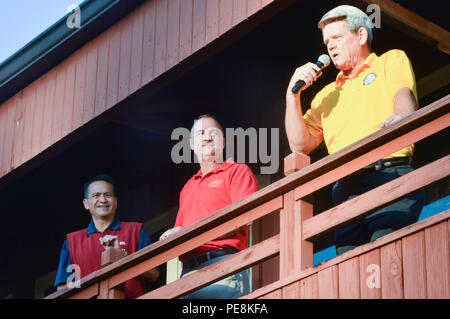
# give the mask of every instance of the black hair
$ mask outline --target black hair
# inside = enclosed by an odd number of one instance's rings
[[[84,198],[87,199],[89,198],[89,185],[96,181],[103,181],[107,182],[112,185],[114,192],[115,188],[114,182],[112,178],[112,177],[107,174],[98,174],[90,179],[86,182],[84,183],[83,190]]]

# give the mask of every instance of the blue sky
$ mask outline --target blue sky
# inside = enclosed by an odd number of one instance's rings
[[[84,0],[0,0],[0,63],[5,60],[33,39],[68,13],[66,10],[70,4],[80,4]]]

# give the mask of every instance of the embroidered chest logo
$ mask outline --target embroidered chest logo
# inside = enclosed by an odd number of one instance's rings
[[[375,73],[369,73],[364,79],[363,83],[364,85],[368,85],[375,81],[375,80],[377,76]]]
[[[216,188],[223,184],[223,181],[221,180],[215,180],[211,182],[207,185],[211,188]]]

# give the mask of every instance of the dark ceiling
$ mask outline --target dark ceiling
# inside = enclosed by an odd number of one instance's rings
[[[119,199],[118,215],[121,220],[145,222],[177,205],[179,192],[184,184],[199,168],[196,164],[174,164],[170,156],[172,148],[178,141],[171,141],[170,134],[176,127],[190,128],[194,117],[204,113],[213,113],[221,122],[223,127],[236,128],[277,128],[279,132],[279,173],[272,176],[272,182],[282,177],[283,159],[289,152],[284,130],[284,97],[287,84],[295,67],[316,59],[325,49],[316,23],[324,12],[342,3],[338,1],[326,1],[327,5],[320,5],[312,1],[299,1],[228,47],[153,94],[137,97],[132,105],[118,106],[117,112],[111,113],[107,121],[56,154],[51,156],[22,177],[1,190],[0,203],[3,219],[0,241],[5,258],[0,259],[0,297],[12,291],[15,297],[32,297],[34,280],[56,269],[61,245],[66,233],[85,227],[91,218],[81,205],[83,182],[95,174],[105,172],[113,176],[116,181]],[[450,62],[449,56],[398,31],[382,21],[382,27],[374,32],[374,51],[379,54],[393,48],[403,49],[411,59],[417,80]],[[337,71],[331,65],[316,83],[304,93],[303,101],[306,106],[317,91],[335,78]],[[438,23],[446,23],[448,10],[430,10],[427,5],[416,6],[409,1],[396,1],[418,11],[423,10],[425,16]],[[447,87],[423,99],[421,106],[438,97],[449,93]],[[328,193],[323,190],[321,197],[317,210],[322,210],[329,204]],[[323,147],[311,155],[314,161],[326,154]],[[169,219],[157,228],[162,230],[172,225],[173,220]],[[259,173],[260,163],[250,165],[254,173]],[[442,1],[443,6],[448,8],[448,1]],[[155,241],[159,232],[152,234]]]

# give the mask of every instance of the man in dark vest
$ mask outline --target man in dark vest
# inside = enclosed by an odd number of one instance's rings
[[[94,177],[84,184],[84,193],[83,206],[90,212],[92,219],[87,228],[67,234],[61,250],[60,260],[55,283],[58,288],[73,284],[73,279],[77,280],[101,268],[101,253],[110,247],[120,248],[125,255],[133,253],[151,244],[148,233],[143,229],[141,223],[133,222],[121,222],[115,217],[117,206],[117,198],[114,191],[114,182],[110,176],[103,174]],[[156,269],[152,269],[138,277],[125,282],[125,298],[135,298],[145,293],[145,280],[153,282],[158,278],[160,272]],[[76,274],[74,279],[73,270]]]

